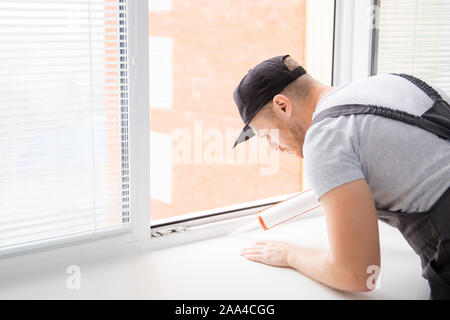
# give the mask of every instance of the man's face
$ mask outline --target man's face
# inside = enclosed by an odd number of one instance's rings
[[[249,124],[253,131],[260,137],[266,137],[269,141],[270,145],[272,149],[296,155],[303,158],[302,150],[305,132],[302,127],[299,121],[298,116],[294,116],[294,111],[291,103],[288,108],[292,108],[289,112],[289,116],[285,113],[278,117],[279,113],[275,110],[273,117],[258,113]],[[273,109],[280,106],[274,105]],[[287,112],[285,110],[279,112]]]

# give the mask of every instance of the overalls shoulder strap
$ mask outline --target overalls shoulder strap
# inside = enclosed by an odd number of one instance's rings
[[[312,120],[311,126],[325,119],[330,118],[355,114],[371,114],[381,116],[416,126],[433,133],[442,138],[450,141],[450,105],[441,97],[437,91],[423,81],[410,75],[402,74],[394,74],[408,80],[419,88],[433,100],[433,106],[420,116],[403,111],[382,106],[367,104],[347,104],[334,106],[326,109],[318,113]]]
[[[431,289],[430,298],[435,299],[450,299],[450,188],[448,188],[428,211],[420,212],[409,212],[391,211],[377,208],[377,215],[378,219],[398,229],[413,249],[421,257],[422,271],[422,276],[428,280]],[[433,100],[433,106],[419,116],[403,111],[375,105],[354,104],[338,105],[319,112],[313,119],[311,126],[325,119],[354,114],[369,114],[381,116],[416,126],[433,133],[439,137],[450,141],[450,105],[444,101],[437,91],[421,80],[412,76],[403,74],[394,74],[408,80],[419,88]]]

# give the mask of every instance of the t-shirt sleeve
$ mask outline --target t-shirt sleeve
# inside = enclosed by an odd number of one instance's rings
[[[326,193],[335,188],[346,183],[363,178],[365,178],[361,167],[357,136],[350,131],[343,130],[335,127],[319,127],[307,132],[303,148],[304,162],[304,172],[307,185],[312,188],[317,200]]]

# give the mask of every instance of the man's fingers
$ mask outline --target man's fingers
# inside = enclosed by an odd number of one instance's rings
[[[263,252],[265,248],[268,243],[267,241],[257,241],[250,247],[245,248],[241,250],[241,255],[245,257],[245,258],[249,260],[258,262],[262,262],[264,256],[264,252]]]
[[[258,241],[254,244],[257,245],[263,245],[267,244],[267,241]]]
[[[253,254],[248,254],[244,255],[245,258],[252,261],[261,261],[261,260],[263,256],[261,254],[251,253]]]
[[[242,249],[242,250],[253,249],[262,249],[266,246],[260,245],[252,245],[254,246],[247,247]]]
[[[249,248],[241,250],[241,254],[245,255],[246,254],[262,254],[262,250],[259,248]]]
[[[258,249],[262,249],[266,246],[263,244],[256,243],[248,247],[246,247],[240,250]]]
[[[258,241],[251,247],[245,248],[241,250],[241,256],[243,256],[249,260],[266,264],[273,266],[282,267],[288,267],[286,260],[287,255],[290,250],[292,250],[293,246],[287,243],[276,241]]]

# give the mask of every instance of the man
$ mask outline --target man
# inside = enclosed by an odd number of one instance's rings
[[[330,87],[314,79],[288,55],[267,59],[251,69],[235,89],[233,96],[245,125],[234,146],[257,134],[268,138],[273,148],[303,157],[305,178],[315,194],[326,217],[329,241],[329,250],[315,250],[277,241],[262,241],[242,250],[241,254],[247,259],[276,266],[291,267],[311,278],[333,288],[349,291],[370,291],[372,287],[367,285],[370,270],[380,266],[380,249],[377,218],[399,229],[422,261],[423,276],[429,281],[432,299],[450,298],[450,116],[449,97],[438,88],[434,88],[416,78],[407,75],[383,74],[338,87]],[[278,130],[278,139],[270,135],[273,129]]]

